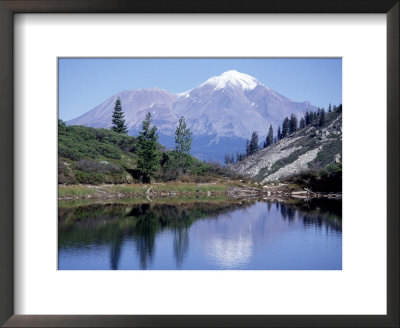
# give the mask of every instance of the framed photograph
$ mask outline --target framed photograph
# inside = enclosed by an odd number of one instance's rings
[[[342,58],[67,58],[58,58],[59,103],[58,150],[58,270],[342,270],[342,178]],[[85,110],[84,99],[103,97],[97,91],[115,85],[114,76],[122,84],[116,88],[121,90],[105,99],[89,111]],[[310,101],[293,101],[296,91],[304,97],[321,96]],[[282,95],[282,90],[290,85],[286,93],[291,93],[290,99]],[[147,88],[157,81],[162,85]],[[274,82],[280,93],[271,89]],[[103,79],[91,78],[99,73]]]
[[[399,327],[398,259],[399,130],[399,1],[302,2],[282,1],[211,3],[100,1],[85,3],[62,1],[0,1],[1,33],[1,119],[0,200],[3,211],[1,220],[0,323],[6,327],[10,326],[249,326],[283,327],[316,326]]]

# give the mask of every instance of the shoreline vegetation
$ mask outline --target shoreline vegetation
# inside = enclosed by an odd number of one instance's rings
[[[342,199],[342,194],[338,192],[314,192],[304,187],[292,184],[278,183],[274,183],[262,186],[257,184],[243,183],[239,181],[231,182],[193,183],[174,182],[170,183],[135,184],[101,185],[59,185],[58,192],[58,200],[63,201],[84,199],[85,200],[98,200],[135,198],[151,200],[156,199],[186,197],[205,197],[210,198],[221,197],[234,199],[235,198],[248,198],[259,197],[275,199],[282,199],[295,198],[300,199],[323,198]]]

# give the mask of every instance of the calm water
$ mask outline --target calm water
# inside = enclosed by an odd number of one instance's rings
[[[298,269],[338,270],[342,269],[342,237],[341,202],[332,200],[299,201],[292,204],[262,201],[197,201],[168,204],[157,203],[145,204],[117,204],[76,206],[72,203],[60,203],[59,214],[59,270],[125,270],[149,269],[164,270],[188,269],[203,270],[237,269],[276,270]]]

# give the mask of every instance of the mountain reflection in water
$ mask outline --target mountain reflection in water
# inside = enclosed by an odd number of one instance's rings
[[[316,199],[309,201],[295,201],[288,203],[257,200],[247,201],[198,201],[167,204],[163,203],[123,204],[93,204],[82,206],[59,204],[59,269],[85,270],[98,269],[159,269],[163,270],[190,269],[204,270],[213,269],[261,269],[276,270],[299,269],[342,269],[342,236],[341,201]]]

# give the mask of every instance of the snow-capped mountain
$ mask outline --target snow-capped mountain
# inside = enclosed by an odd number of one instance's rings
[[[269,123],[276,127],[282,122],[283,118],[291,114],[303,115],[307,107],[312,107],[307,103],[296,103],[282,96],[263,85],[254,77],[235,71],[227,71],[221,75],[211,78],[199,86],[182,94],[173,104],[174,110],[180,116],[184,116],[195,135],[212,134],[217,137],[230,137],[249,138],[253,130],[257,131],[261,137],[265,137]]]
[[[194,89],[178,94],[173,94],[158,88],[124,91],[114,95],[101,104],[79,117],[67,122],[70,125],[80,125],[107,128],[111,126],[111,117],[116,99],[120,97],[127,125],[131,134],[135,135],[141,127],[141,123],[149,110],[153,116],[153,123],[157,125],[160,136],[160,142],[173,147],[175,128],[180,116],[184,116],[188,125],[194,133],[192,153],[200,158],[210,160],[221,160],[225,154],[244,152],[245,140],[250,137],[252,131],[258,131],[261,142],[268,132],[269,124],[273,125],[275,131],[285,117],[295,113],[298,117],[303,116],[307,108],[315,110],[314,106],[307,102],[294,102],[263,85],[256,78],[236,71],[230,70],[218,76],[212,77]]]

